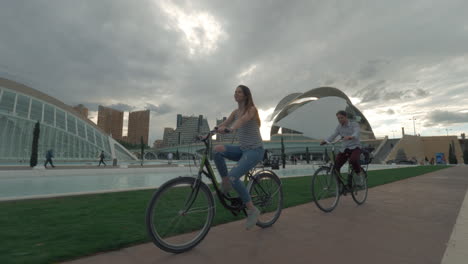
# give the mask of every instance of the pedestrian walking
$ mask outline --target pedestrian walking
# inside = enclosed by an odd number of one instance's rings
[[[101,163],[105,165],[103,166],[106,166],[106,163],[104,161],[105,156],[104,151],[101,151],[100,155],[99,156],[100,160],[99,161],[98,167],[99,165],[100,167]]]
[[[48,151],[47,149],[46,156],[46,160],[44,166],[46,168],[47,168],[47,164],[50,163],[50,165],[54,168],[56,167],[53,164],[52,158],[54,157],[53,152],[52,148],[51,150],[50,148]]]

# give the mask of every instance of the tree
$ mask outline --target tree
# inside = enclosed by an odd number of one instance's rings
[[[453,140],[451,144],[449,144],[449,151],[448,156],[449,164],[456,164],[458,163],[455,153],[455,146],[453,142]]]
[[[308,165],[310,162],[310,156],[309,149],[310,148],[306,147],[306,160]]]
[[[284,143],[283,136],[281,136],[281,153],[282,163],[282,167],[285,168],[286,158]]]
[[[450,165],[453,159],[452,154],[452,146],[449,142],[448,158],[449,162]]]
[[[141,166],[143,166],[144,156],[144,152],[145,146],[143,138],[143,136],[141,136],[140,144],[141,146]]]
[[[468,148],[466,148],[463,153],[464,164],[468,164]]]
[[[30,163],[30,167],[33,167],[37,165],[38,161],[38,146],[40,131],[40,125],[39,120],[35,125],[33,132],[33,137],[31,154]]]
[[[458,160],[456,156],[455,148],[455,144],[453,140],[452,142],[452,153],[454,160],[454,164],[458,164]]]

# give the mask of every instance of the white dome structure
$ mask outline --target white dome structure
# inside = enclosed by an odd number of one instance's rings
[[[311,139],[323,139],[332,134],[338,124],[336,117],[336,112],[340,110],[346,111],[349,119],[358,123],[361,128],[360,135],[362,140],[375,139],[375,136],[369,123],[363,114],[355,107],[347,96],[343,92],[336,88],[330,87],[319,87],[308,91],[304,93],[297,93],[289,94],[280,101],[276,107],[272,115],[273,124],[270,133],[271,136],[277,135],[282,128],[282,134],[300,134]]]

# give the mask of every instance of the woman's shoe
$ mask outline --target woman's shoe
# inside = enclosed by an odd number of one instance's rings
[[[253,209],[247,209],[247,216],[246,225],[245,225],[247,230],[251,229],[257,222],[258,216],[260,215],[260,211],[258,208],[254,207]]]

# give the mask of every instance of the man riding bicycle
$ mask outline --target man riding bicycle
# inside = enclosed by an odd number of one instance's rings
[[[323,145],[333,141],[337,136],[341,136],[342,140],[342,147],[340,151],[336,157],[334,168],[338,171],[340,171],[341,167],[345,164],[348,159],[354,171],[356,172],[355,181],[357,185],[363,185],[363,180],[361,175],[360,158],[361,151],[360,134],[360,126],[355,122],[348,120],[347,114],[344,110],[339,110],[336,114],[339,124],[336,128],[334,133],[329,137],[321,142],[320,145]]]

